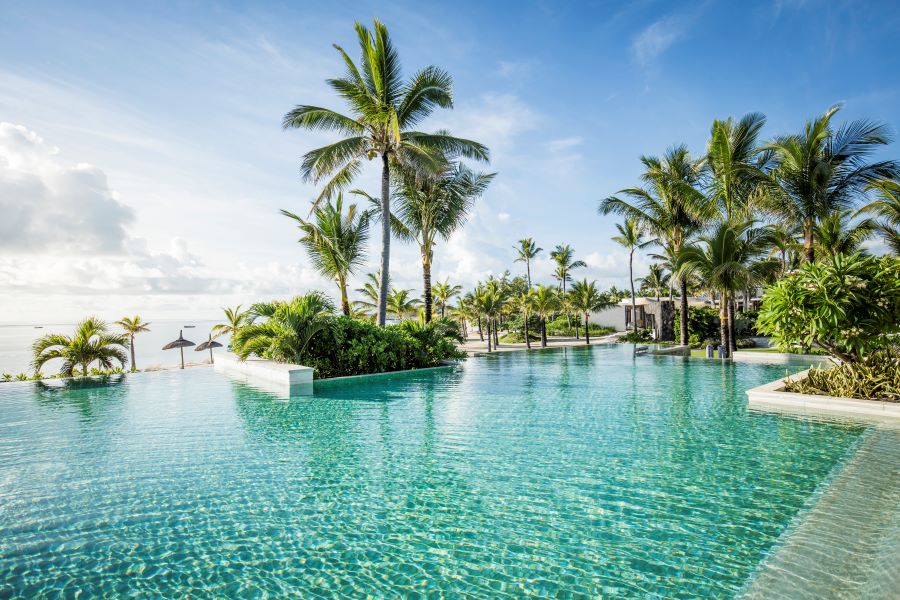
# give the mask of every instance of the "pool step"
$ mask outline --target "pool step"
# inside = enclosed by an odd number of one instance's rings
[[[853,456],[836,476],[813,507],[783,540],[772,555],[763,562],[739,596],[742,600],[811,599],[822,600],[842,598],[893,599],[900,597],[900,500],[900,429],[883,427],[870,431]]]

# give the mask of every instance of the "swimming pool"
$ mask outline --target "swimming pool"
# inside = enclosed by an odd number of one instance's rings
[[[88,595],[233,596],[262,591],[306,597],[468,595],[496,597],[734,596],[792,520],[865,434],[864,426],[747,413],[744,390],[784,375],[786,367],[632,356],[631,346],[613,345],[480,357],[456,368],[406,374],[384,380],[319,385],[315,396],[283,401],[207,369],[122,376],[104,384],[0,384],[0,596],[70,593],[80,589]]]

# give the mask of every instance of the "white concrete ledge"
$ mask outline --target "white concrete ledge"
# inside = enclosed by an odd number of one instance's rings
[[[677,346],[673,346],[663,347],[653,351],[649,354],[656,355],[672,355],[689,357],[691,354],[691,348],[687,345],[679,345]]]
[[[736,362],[761,363],[770,364],[792,364],[796,365],[800,364],[814,366],[821,366],[834,364],[830,357],[822,355],[793,354],[776,352],[754,351],[744,351],[738,350],[732,353],[732,359]]]
[[[771,409],[800,414],[839,415],[869,418],[881,421],[900,421],[900,403],[887,401],[844,398],[819,395],[794,393],[785,391],[786,377],[747,391],[749,408]],[[808,370],[789,377],[793,382],[807,377]]]
[[[252,379],[264,380],[271,383],[292,386],[313,383],[314,368],[299,365],[281,363],[252,357],[242,362],[234,353],[219,353],[214,356],[214,367],[216,371],[242,375]]]

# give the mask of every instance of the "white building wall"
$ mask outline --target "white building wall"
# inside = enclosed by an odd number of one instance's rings
[[[592,312],[589,319],[589,322],[596,325],[615,328],[616,331],[625,331],[625,308],[621,306],[615,306],[596,312]]]

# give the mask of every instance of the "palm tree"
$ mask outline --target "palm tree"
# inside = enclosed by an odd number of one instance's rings
[[[396,315],[401,322],[404,318],[414,314],[421,303],[420,299],[410,297],[410,292],[413,290],[392,288],[387,300],[388,313]]]
[[[361,288],[356,288],[356,292],[360,293],[364,298],[354,301],[353,305],[355,310],[366,315],[374,316],[377,312],[381,274],[380,273],[367,273],[365,282]]]
[[[445,318],[446,308],[451,300],[462,292],[462,287],[459,285],[450,285],[449,278],[442,283],[440,282],[434,285],[433,290],[434,299],[440,309],[440,316]]]
[[[799,229],[795,227],[789,228],[780,223],[771,226],[770,231],[772,246],[769,256],[779,255],[781,264],[780,275],[783,276],[799,262],[799,256],[803,249],[802,245],[798,240],[800,233]]]
[[[143,322],[139,316],[135,315],[134,317],[124,317],[115,323],[124,329],[129,338],[131,365],[131,371],[137,371],[135,357],[135,353],[134,338],[136,334],[150,331],[149,327],[150,323]]]
[[[532,291],[532,306],[534,311],[538,316],[540,320],[540,327],[541,347],[547,347],[546,320],[559,306],[559,299],[555,289],[538,284]]]
[[[531,288],[530,261],[543,251],[543,249],[537,246],[532,238],[524,238],[518,241],[518,245],[513,247],[517,253],[517,257],[514,262],[523,262],[526,264],[527,284],[529,289]]]
[[[880,220],[875,223],[880,234],[884,237],[885,241],[894,254],[900,255],[900,181],[894,180],[881,180],[870,186],[877,194],[877,198],[861,208],[859,212],[872,215]]]
[[[767,120],[762,113],[749,113],[736,122],[731,118],[724,120],[715,120],[712,127],[706,155],[707,189],[710,199],[720,206],[726,220],[730,220],[743,213],[750,201],[753,194],[765,179],[762,168],[769,155],[758,151],[758,137]]]
[[[862,251],[862,244],[877,233],[877,226],[874,220],[866,218],[855,222],[851,221],[853,216],[851,210],[838,210],[820,220],[814,229],[814,237],[817,254],[832,261],[839,254],[853,254]]]
[[[586,344],[590,344],[589,325],[589,321],[590,313],[601,310],[613,305],[609,298],[598,290],[595,281],[588,282],[587,277],[580,281],[575,281],[569,294],[573,307],[582,313],[584,317],[584,326],[585,340]]]
[[[496,321],[503,307],[504,300],[500,291],[496,286],[486,285],[475,295],[477,309],[481,317],[484,318],[487,324],[487,351],[492,352],[492,338],[494,343],[494,350],[497,346],[497,342]]]
[[[351,204],[345,214],[343,210],[343,196],[339,193],[334,203],[330,200],[314,205],[311,219],[305,219],[286,210],[281,210],[282,214],[296,221],[303,235],[299,241],[305,248],[316,270],[323,275],[332,279],[338,284],[343,314],[350,315],[350,307],[347,289],[347,280],[357,267],[363,264],[365,250],[369,237],[370,212],[358,209],[356,204]]]
[[[601,200],[598,210],[603,215],[613,213],[637,220],[645,230],[656,236],[664,251],[654,258],[665,261],[671,273],[678,274],[681,250],[691,238],[712,216],[715,208],[697,188],[701,173],[701,162],[692,159],[685,145],[678,145],[666,151],[662,158],[644,156],[640,159],[646,168],[642,176],[643,187],[631,187],[619,191],[627,200],[614,196]],[[680,297],[681,345],[688,345],[688,301],[687,276],[678,275]]]
[[[390,215],[391,168],[403,166],[424,172],[438,173],[444,168],[446,158],[461,155],[471,159],[488,161],[489,150],[479,143],[450,136],[444,132],[425,134],[412,129],[437,107],[452,108],[452,80],[449,74],[433,65],[418,72],[408,81],[403,81],[399,57],[391,41],[387,28],[376,19],[372,31],[357,22],[355,26],[361,53],[358,67],[342,47],[335,46],[347,69],[345,77],[327,80],[328,85],[352,108],[354,116],[350,117],[329,109],[299,104],[284,116],[283,127],[337,132],[346,137],[337,142],[309,152],[302,158],[301,173],[305,180],[317,183],[328,177],[319,198],[329,198],[339,189],[346,187],[361,172],[363,159],[381,158],[381,214]],[[377,318],[378,325],[385,324],[390,268],[390,219],[382,219],[381,277]]]
[[[279,362],[302,364],[305,350],[310,342],[315,336],[329,327],[328,317],[333,314],[334,308],[330,300],[319,292],[311,292],[286,301],[276,301],[253,304],[248,312],[250,323],[241,327],[233,335],[232,344],[236,354],[243,360],[253,355]]]
[[[33,355],[32,366],[36,373],[49,361],[58,358],[63,360],[59,373],[64,376],[73,376],[76,367],[80,366],[82,375],[88,375],[90,363],[98,362],[102,369],[111,369],[114,361],[118,361],[123,370],[128,360],[125,350],[128,340],[126,335],[109,333],[106,323],[95,317],[89,317],[77,325],[73,336],[54,334],[45,335],[35,341],[32,346]]]
[[[647,276],[638,279],[641,285],[640,290],[643,294],[645,289],[649,292],[654,292],[656,296],[657,301],[659,301],[663,290],[669,286],[670,276],[663,268],[661,264],[651,264]]]
[[[870,189],[881,180],[897,178],[900,173],[900,162],[889,160],[871,162],[867,159],[879,147],[889,143],[891,139],[886,125],[866,120],[859,120],[848,123],[836,131],[832,128],[831,120],[841,107],[835,106],[816,119],[807,121],[803,133],[778,137],[765,147],[774,154],[774,166],[765,198],[765,207],[781,217],[785,224],[799,227],[802,231],[806,261],[815,261],[815,239],[816,225],[835,211],[853,208],[856,203],[865,198]]]
[[[780,267],[778,261],[762,258],[771,244],[767,228],[753,228],[750,220],[737,223],[724,220],[713,227],[709,234],[701,237],[699,243],[686,247],[683,251],[684,268],[697,273],[705,283],[720,294],[720,337],[723,357],[729,357],[736,341],[732,337],[728,307],[733,291],[745,289],[752,284],[765,280]]]
[[[251,315],[247,311],[241,312],[241,304],[234,308],[222,308],[226,319],[226,323],[213,326],[211,333],[213,339],[228,335],[233,338],[239,329],[250,321]]]
[[[570,274],[571,270],[578,268],[583,268],[587,266],[585,262],[581,260],[573,261],[574,251],[569,245],[557,245],[550,255],[551,259],[555,261],[557,266],[555,272],[555,276],[559,282],[562,294],[566,294],[566,283],[571,279]]]
[[[529,334],[529,326],[528,322],[532,313],[533,303],[533,291],[530,287],[525,291],[520,293],[516,299],[516,305],[523,318],[525,343],[528,350],[532,349]]]
[[[633,256],[636,250],[641,249],[655,242],[655,240],[645,241],[643,232],[636,219],[631,218],[627,218],[623,224],[615,224],[620,235],[611,237],[611,239],[629,250],[629,277],[631,293],[632,315],[633,330],[637,331],[636,302],[633,273]]]
[[[425,176],[407,169],[403,171],[395,194],[396,205],[392,218],[392,230],[403,240],[416,243],[419,247],[422,262],[425,323],[430,322],[432,317],[432,295],[431,272],[434,248],[438,239],[446,240],[465,223],[476,199],[483,194],[495,174],[477,173],[458,163],[447,167],[438,177]],[[380,210],[376,201],[376,210]]]

